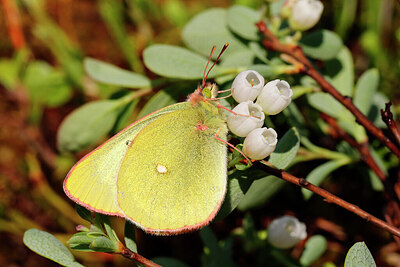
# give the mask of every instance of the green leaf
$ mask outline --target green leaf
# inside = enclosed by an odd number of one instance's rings
[[[229,245],[227,240],[225,246],[220,244],[217,238],[213,232],[209,227],[205,227],[200,230],[200,236],[204,244],[209,250],[205,260],[206,261],[205,266],[237,266],[233,261],[231,257],[232,249]]]
[[[253,181],[262,178],[267,178],[267,180],[273,184],[270,188],[273,190],[275,183],[279,183],[281,180],[277,178],[272,176],[267,176],[263,171],[253,168],[251,168],[244,171],[236,171],[228,177],[228,181],[227,190],[224,201],[215,219],[217,221],[224,219],[228,215],[235,209],[243,198],[246,192],[247,192]]]
[[[135,232],[135,226],[128,220],[126,220],[125,223],[125,229],[124,234],[125,232],[125,236],[124,238],[126,247],[130,249],[132,251],[137,253],[137,248]]]
[[[279,191],[279,189],[286,183],[281,179],[271,175],[262,178],[254,181],[240,202],[238,206],[238,210],[246,210],[263,205],[267,200]],[[271,155],[268,161],[274,165],[278,168],[283,169],[287,167],[292,161],[296,155],[300,145],[300,137],[296,129],[297,128],[292,128],[280,139],[275,150]]]
[[[111,225],[109,218],[109,216],[101,214],[98,215],[101,216],[101,220],[104,226],[104,228],[106,231],[107,235],[109,239],[113,244],[117,244],[120,242],[117,235]]]
[[[335,11],[339,11],[340,8],[340,13],[334,16],[336,20],[334,24],[335,30],[342,38],[346,37],[350,29],[352,29],[355,19],[357,16],[357,4],[358,0],[347,0],[340,3],[342,4],[338,6]]]
[[[277,1],[273,1],[272,3],[268,3],[270,4],[271,14],[271,15],[278,16],[280,14],[283,7],[286,1],[287,0],[281,0]]]
[[[366,140],[367,136],[364,128],[356,122],[355,117],[340,103],[327,93],[318,92],[320,93],[316,93],[307,95],[307,98],[311,106],[322,112],[323,112],[338,120],[339,125],[347,132],[353,136],[357,141],[362,142]]]
[[[112,241],[108,238],[103,236],[98,236],[100,237],[95,238],[95,240],[91,243],[89,247],[94,250],[100,252],[119,252],[118,245],[117,243]]]
[[[381,128],[385,128],[387,127],[385,123],[383,121],[381,117],[380,110],[385,108],[385,104],[389,101],[388,97],[382,93],[378,91],[379,92],[376,92],[372,98],[372,101],[370,109],[367,116],[376,126]],[[396,113],[394,112],[393,114],[395,119],[395,117]]]
[[[194,87],[191,86],[186,83],[181,82],[167,87],[161,90],[154,95],[144,106],[139,113],[138,118],[141,118],[153,112],[162,108],[176,103],[182,100],[182,96],[186,96],[190,93],[194,91]]]
[[[47,105],[47,106],[56,107],[61,105],[65,103],[69,100],[72,95],[72,91],[70,87],[65,78],[63,73],[55,69],[47,63],[43,61],[34,61],[28,65],[23,79],[24,85],[28,88],[32,101]]]
[[[374,95],[378,88],[379,82],[379,73],[377,69],[370,69],[363,73],[357,82],[353,102],[360,110],[363,114],[367,115],[371,107],[372,99]]]
[[[172,78],[175,78],[191,80],[196,80],[201,79],[208,60],[206,58],[199,55],[184,48],[168,45],[155,44],[145,49],[143,53],[144,64],[153,72],[161,76]],[[215,66],[208,77],[214,77],[218,72],[218,66]],[[209,48],[211,51],[211,46]]]
[[[220,63],[220,67],[227,67],[232,68],[247,67],[253,64],[255,57],[254,53],[250,50],[249,49],[245,49],[245,50],[238,51],[229,55],[224,55],[221,65]]]
[[[310,57],[316,59],[323,60],[327,60],[332,59],[337,56],[343,45],[341,38],[335,33],[331,31],[325,30],[319,30],[306,35],[299,41],[299,44],[302,48],[305,54]]]
[[[200,53],[205,56],[209,55],[212,48],[215,44],[220,50],[224,44],[228,42],[229,46],[224,55],[228,55],[244,49],[245,45],[238,40],[229,30],[227,24],[227,10],[220,8],[211,8],[197,15],[191,20],[186,25],[182,32],[182,37],[185,45],[195,51]],[[214,54],[214,59],[217,57]]]
[[[315,235],[308,239],[305,245],[305,248],[300,258],[300,263],[304,266],[308,266],[310,265],[319,258],[323,255],[326,250],[327,246],[327,242],[325,238],[321,235]]]
[[[369,250],[364,242],[358,242],[352,246],[348,252],[345,260],[344,267],[376,267],[376,264]]]
[[[75,110],[65,118],[60,127],[58,133],[57,140],[58,150],[65,152],[73,152],[80,151],[96,143],[108,133],[111,131],[116,122],[121,110],[121,100],[102,100],[98,101],[94,101],[86,104]]]
[[[286,169],[292,161],[296,155],[300,145],[300,137],[298,132],[296,128],[292,127],[289,131],[287,131],[283,137],[279,141],[277,146],[275,150],[271,155],[268,161],[276,167],[282,169]]]
[[[92,223],[93,221],[93,219],[91,211],[90,211],[83,207],[77,204],[76,203],[75,208],[79,216],[83,219],[87,221]]]
[[[140,74],[125,70],[105,62],[96,59],[90,58],[86,58],[84,61],[84,66],[86,71],[90,77],[99,82],[117,86],[132,88],[138,88],[151,87],[151,81],[145,76]]]
[[[248,46],[250,50],[254,53],[256,57],[264,63],[267,64],[269,64],[269,60],[267,58],[267,51],[264,47],[263,48],[259,42],[251,41],[253,42],[249,42]]]
[[[98,9],[100,14],[110,33],[115,40],[120,49],[134,70],[139,72],[143,70],[143,68],[136,52],[136,42],[133,42],[131,36],[125,29],[126,25],[125,18],[125,12],[126,12],[124,4],[122,1],[106,0],[97,1],[98,5]]]
[[[165,257],[157,257],[152,259],[150,259],[154,262],[164,267],[188,267],[190,266],[184,263],[179,260],[173,258]]]
[[[336,160],[327,162],[318,166],[309,173],[306,178],[309,182],[317,186],[318,186],[327,178],[330,173],[344,165],[345,165],[349,163],[347,159],[343,160]],[[313,192],[308,190],[304,188],[301,188],[304,199],[308,199],[312,196]]]
[[[29,55],[29,51],[25,48],[26,49],[21,49],[16,52],[11,59],[5,58],[0,58],[0,83],[9,90],[13,89],[17,86],[20,76],[21,71],[25,66],[28,60]]]
[[[264,64],[256,64],[248,67],[249,70],[254,70],[258,72],[264,77],[266,78],[271,77],[275,75],[275,71],[274,67]]]
[[[91,243],[98,237],[103,235],[103,233],[102,233],[81,232],[74,234],[68,241],[68,243],[69,247],[75,250],[91,252],[95,251],[94,249],[90,248]]]
[[[23,240],[24,244],[28,247],[33,251],[40,255],[58,263],[59,264],[65,266],[74,266],[72,267],[84,266],[76,262],[71,252],[56,238],[56,237],[49,233],[36,229],[29,229],[24,233]]]
[[[343,119],[347,120],[347,118],[352,118],[353,116],[345,107],[330,95],[328,93],[318,92],[319,93],[315,93],[307,95],[308,102],[309,102],[312,107],[320,111],[325,113],[334,118],[339,119]]]
[[[347,47],[343,46],[342,47],[336,58],[335,58],[325,62],[325,66],[327,75],[328,75],[328,79],[332,84],[339,92],[345,96],[353,96],[354,76],[354,68],[353,61],[351,53]]]
[[[238,5],[234,5],[228,9],[227,20],[228,25],[231,30],[238,35],[243,38],[249,40],[259,40],[258,28],[255,24],[259,21],[261,17],[259,12],[251,8],[244,6]]]

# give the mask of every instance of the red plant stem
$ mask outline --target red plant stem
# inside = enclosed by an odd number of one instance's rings
[[[357,122],[360,124],[386,146],[400,159],[400,149],[388,138],[384,135],[383,131],[378,128],[355,106],[350,97],[344,96],[331,85],[313,66],[307,58],[300,46],[296,46],[288,44],[282,44],[277,37],[274,36],[269,30],[264,22],[261,21],[256,24],[260,32],[265,37],[262,42],[265,48],[287,54],[291,56],[298,61],[303,64],[303,72],[314,79],[321,87],[323,91],[327,92],[348,109],[355,117]]]
[[[303,188],[307,189],[324,198],[327,202],[335,204],[355,214],[367,221],[372,223],[381,228],[389,232],[398,237],[400,237],[400,230],[393,226],[381,220],[367,212],[361,209],[357,206],[348,202],[309,182],[306,179],[297,177],[286,172],[282,170],[278,169],[273,166],[268,166],[264,164],[271,165],[267,162],[263,161],[263,163],[259,162],[255,163],[259,167],[267,172],[280,178]]]
[[[136,262],[143,264],[144,266],[151,267],[162,267],[152,261],[151,261],[137,253],[125,247],[124,246],[122,243],[119,243],[119,248],[121,255]]]
[[[389,102],[385,104],[385,110],[382,110],[381,108],[381,116],[383,121],[384,121],[388,128],[395,138],[397,145],[400,145],[400,134],[399,130],[396,125],[393,119],[393,115],[390,110],[392,104],[390,100]]]
[[[364,142],[365,143],[359,143],[351,136],[341,128],[335,119],[325,113],[321,113],[322,119],[330,125],[334,129],[336,134],[342,139],[358,150],[361,155],[361,158],[379,178],[383,182],[387,180],[385,174],[377,164],[372,156],[368,146],[368,143]]]
[[[20,16],[16,5],[16,1],[14,0],[2,0],[1,3],[2,4],[5,16],[7,22],[9,35],[12,43],[15,50],[18,50],[26,46],[26,44],[21,24]]]

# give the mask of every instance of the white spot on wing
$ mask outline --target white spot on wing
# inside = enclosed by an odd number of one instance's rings
[[[156,169],[158,173],[163,174],[167,173],[167,169],[166,166],[159,164],[157,164]]]

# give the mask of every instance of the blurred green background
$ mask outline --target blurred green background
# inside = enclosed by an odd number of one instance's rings
[[[228,7],[236,3],[256,8],[260,6],[260,1],[250,0],[227,1],[131,0],[1,0],[0,11],[0,258],[0,266],[50,266],[55,264],[35,254],[22,244],[22,235],[25,230],[33,227],[55,233],[60,240],[66,241],[75,230],[75,226],[84,223],[75,212],[73,204],[62,192],[62,182],[71,165],[82,155],[63,155],[56,150],[56,135],[58,127],[67,114],[84,103],[93,100],[107,98],[116,91],[106,86],[97,84],[84,73],[83,57],[93,57],[152,77],[151,72],[145,69],[141,59],[142,50],[150,44],[158,43],[182,45],[180,33],[185,23],[197,13],[211,7]],[[400,113],[399,103],[400,37],[400,4],[394,0],[334,0],[324,2],[325,7],[323,16],[317,27],[330,29],[339,34],[352,52],[357,76],[369,68],[376,67],[381,74],[380,90],[390,98],[395,106],[395,113]],[[139,233],[138,240],[143,254],[151,257],[163,255],[180,258],[196,266],[203,247],[197,233],[166,239],[149,236]],[[119,256],[97,253],[77,253],[77,258],[90,265],[109,264],[121,265],[130,263]],[[239,224],[243,215],[236,211],[228,219],[214,225],[214,230],[222,239]],[[343,259],[349,244],[339,240],[329,244],[331,253],[325,257],[334,261]],[[279,214],[283,201],[276,201],[269,209],[270,214],[257,216],[256,223],[263,227],[273,214]],[[308,222],[311,228],[322,229],[328,222],[319,219]],[[115,219],[115,226],[123,225],[120,219]],[[340,238],[341,232],[338,228],[336,233]],[[139,103],[138,108],[145,104]],[[294,207],[299,210],[304,207]]]

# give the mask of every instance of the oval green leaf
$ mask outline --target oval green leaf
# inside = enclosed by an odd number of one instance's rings
[[[246,50],[241,50],[226,56],[224,55],[222,62],[219,66],[226,68],[241,68],[239,67],[245,68],[253,64],[255,57],[254,53],[250,50],[248,49],[244,49]]]
[[[67,116],[65,120],[62,122],[57,135],[57,141],[58,149],[63,152],[75,152],[80,151],[94,144],[111,131],[117,120],[120,113],[121,103],[117,100],[102,100],[88,103],[77,109]]]
[[[357,82],[355,90],[354,99],[354,103],[360,110],[363,114],[367,115],[371,107],[373,97],[378,88],[379,82],[379,73],[377,69],[371,69],[364,72],[360,77]]]
[[[258,28],[255,24],[260,20],[260,13],[253,9],[245,6],[238,5],[234,5],[228,9],[227,20],[228,25],[231,30],[238,35],[243,38],[249,40],[259,40]]]
[[[306,55],[312,58],[322,60],[327,60],[332,59],[337,56],[339,52],[343,45],[341,38],[335,33],[331,31],[325,30],[319,30],[321,31],[316,31],[306,35],[301,39],[299,43],[303,50]]]
[[[305,245],[305,248],[300,258],[300,263],[304,266],[308,266],[310,265],[320,257],[323,255],[326,250],[327,246],[327,242],[325,238],[321,235],[315,235],[308,239]]]
[[[96,59],[90,58],[86,58],[84,61],[84,67],[89,76],[95,80],[104,83],[117,86],[132,88],[142,88],[151,86],[151,81],[146,76],[126,70],[120,68],[111,64]]]
[[[184,48],[168,45],[156,44],[158,45],[153,45],[145,49],[143,53],[144,64],[153,72],[161,76],[172,78],[177,78],[191,80],[196,80],[201,79],[208,60],[206,58],[199,55]],[[218,66],[215,66],[210,73],[209,77],[215,76],[218,72]],[[208,47],[210,51],[212,46]]]
[[[330,173],[344,165],[349,162],[343,160],[338,160],[334,161],[330,161],[320,165],[314,169],[307,175],[306,179],[311,183],[317,186],[318,186],[327,178]],[[308,190],[304,188],[301,188],[303,196],[305,199],[309,199],[313,194],[313,192]]]
[[[369,250],[364,242],[358,242],[352,246],[348,252],[345,260],[344,267],[376,267],[376,264]]]
[[[56,237],[49,233],[36,229],[29,229],[24,233],[23,240],[24,244],[29,248],[36,253],[57,263],[63,266],[70,266],[77,267],[84,266],[76,262],[71,252],[56,238]]]
[[[47,63],[43,61],[35,61],[30,63],[26,69],[23,81],[25,85],[28,89],[32,100],[39,103],[44,104],[48,106],[55,107],[59,106],[65,103],[69,100],[72,95],[72,91],[71,88],[67,82],[63,73],[57,70]]]
[[[353,96],[354,76],[354,68],[353,59],[350,51],[347,47],[343,46],[342,47],[338,54],[335,58],[325,62],[325,72],[327,73],[328,79],[332,84],[339,92],[345,96]]]
[[[222,48],[225,43],[229,42],[229,46],[224,55],[228,55],[237,51],[245,49],[245,45],[238,40],[229,30],[227,24],[227,10],[220,8],[212,8],[200,13],[187,23],[182,32],[182,37],[186,46],[197,52],[198,52],[205,56],[208,56],[213,45],[216,45],[218,49]],[[214,54],[214,59],[217,57]]]
[[[128,220],[126,220],[125,223],[125,227],[124,234],[125,234],[124,238],[126,247],[133,251],[137,253],[137,248],[135,230],[135,226]]]

